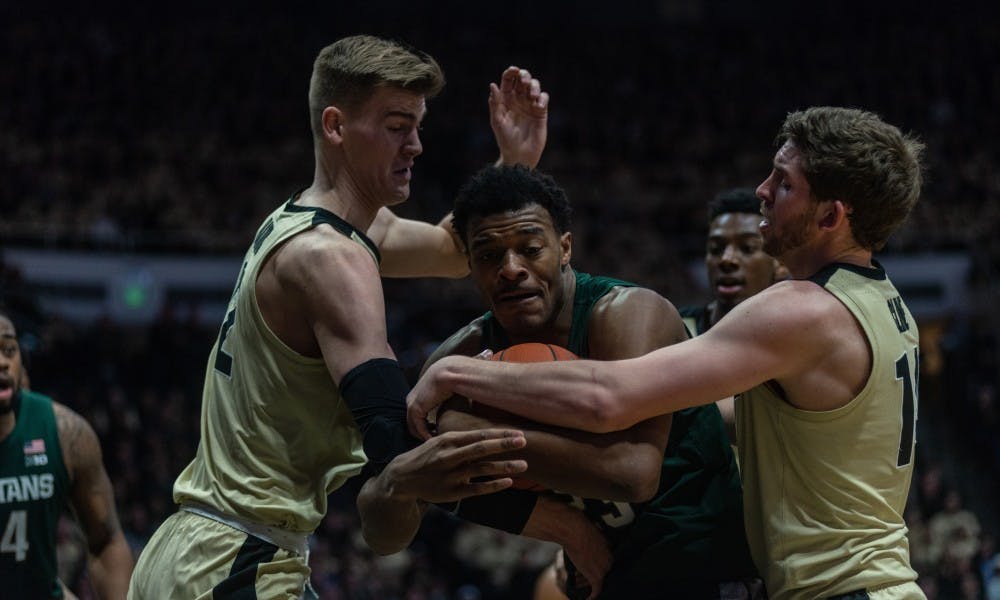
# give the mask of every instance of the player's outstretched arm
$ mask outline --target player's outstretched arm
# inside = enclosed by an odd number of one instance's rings
[[[778,283],[744,302],[702,336],[632,359],[608,362],[587,360],[526,364],[489,362],[449,355],[429,368],[408,396],[408,418],[411,431],[427,437],[426,414],[455,393],[540,422],[597,432],[617,431],[654,416],[708,403],[741,392],[770,379],[782,380],[804,371],[828,354],[832,332],[844,327],[837,315],[827,315],[826,292],[808,280]]]
[[[90,563],[90,573],[99,598],[119,600],[126,597],[134,562],[131,551],[121,529],[114,504],[114,496],[111,484],[103,464],[100,444],[94,431],[83,418],[63,405],[56,403],[55,407],[60,443],[71,481],[70,502],[86,536],[91,558]]]
[[[391,554],[404,549],[415,536],[427,504],[459,501],[465,498],[497,492],[509,487],[513,484],[512,476],[523,472],[527,466],[524,461],[496,459],[496,455],[524,447],[525,439],[519,431],[497,429],[471,432],[457,432],[436,437],[393,459],[380,474],[369,479],[362,488],[357,500],[365,540],[374,551],[380,554]]]
[[[501,154],[496,165],[512,165],[519,164],[532,168],[536,167],[544,150],[547,139],[547,126],[549,95],[542,90],[539,80],[534,78],[528,70],[510,66],[502,73],[499,85],[491,82],[489,97],[490,122]]]

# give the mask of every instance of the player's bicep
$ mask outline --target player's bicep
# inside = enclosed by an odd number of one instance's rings
[[[706,333],[677,345],[668,347],[626,363],[616,375],[612,388],[619,387],[623,395],[634,398],[632,416],[659,414],[665,405],[674,410],[705,404],[740,393],[769,380],[777,380],[802,370],[828,350],[822,312],[816,308],[816,303],[786,282],[772,287],[743,302]]]
[[[300,295],[306,318],[315,336],[325,362],[335,382],[339,382],[348,371],[362,363],[374,358],[395,359],[387,340],[387,330],[381,281],[374,261],[361,247],[351,243],[301,249],[294,265],[286,276],[289,284]]]

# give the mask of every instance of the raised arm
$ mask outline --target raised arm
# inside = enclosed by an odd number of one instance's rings
[[[134,563],[132,554],[120,526],[114,503],[114,496],[111,484],[103,464],[100,444],[94,431],[84,419],[63,405],[54,403],[60,444],[71,482],[70,498],[71,506],[86,536],[91,559],[89,563],[91,577],[99,599],[122,599],[126,597]]]
[[[451,226],[451,213],[436,224],[401,218],[384,206],[377,214],[367,233],[378,247],[382,256],[381,275],[387,277],[435,277],[460,278],[468,275],[468,266],[463,245]],[[490,82],[489,109],[491,126],[501,154],[496,164],[508,165],[522,164],[531,168],[537,166],[546,145],[549,95],[541,90],[541,84],[527,70],[512,66],[503,71],[499,85]]]
[[[534,78],[528,70],[510,66],[502,73],[499,85],[491,82],[489,97],[490,122],[501,154],[496,165],[509,165],[520,164],[534,169],[540,160],[547,140],[547,126],[549,95],[542,90],[539,80]]]
[[[455,393],[538,421],[596,432],[620,430],[654,416],[708,403],[746,390],[769,379],[777,379],[787,389],[784,379],[805,371],[805,367],[828,358],[838,335],[852,328],[849,312],[819,286],[807,281],[787,281],[775,285],[745,301],[702,336],[632,359],[617,361],[567,361],[554,363],[520,364],[479,361],[463,357],[447,357],[428,369],[408,398],[410,427],[421,435],[428,435],[425,420],[426,412]]]

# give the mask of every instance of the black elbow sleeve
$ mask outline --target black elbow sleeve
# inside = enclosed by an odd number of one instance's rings
[[[362,435],[363,448],[371,467],[378,473],[396,456],[413,448],[419,443],[407,430],[405,398],[410,388],[404,374],[397,361],[386,358],[375,358],[367,361],[350,370],[340,381],[340,391]]]

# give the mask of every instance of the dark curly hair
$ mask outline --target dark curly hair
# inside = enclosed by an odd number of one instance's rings
[[[558,235],[568,231],[571,223],[571,208],[565,192],[556,183],[552,177],[537,170],[531,170],[521,165],[511,166],[490,166],[479,171],[459,190],[453,209],[453,226],[463,242],[468,244],[468,228],[470,220],[475,217],[483,217],[520,209],[531,204],[536,204],[548,211]]]
[[[737,213],[760,214],[760,199],[756,196],[754,188],[742,187],[727,190],[719,193],[708,205],[708,219],[710,224],[717,217],[722,214]]]

